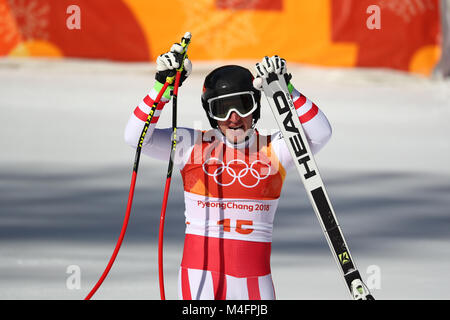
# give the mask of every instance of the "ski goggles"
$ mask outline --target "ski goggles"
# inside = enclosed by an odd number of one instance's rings
[[[240,117],[245,117],[253,113],[257,109],[257,105],[253,96],[253,92],[249,91],[241,92],[223,95],[209,99],[207,100],[209,107],[209,114],[214,120],[224,121],[228,119],[233,111],[237,113]]]

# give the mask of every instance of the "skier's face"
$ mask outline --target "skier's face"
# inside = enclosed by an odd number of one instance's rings
[[[251,114],[246,117],[242,117],[238,114],[236,112],[232,112],[227,120],[223,121],[217,121],[220,131],[226,136],[227,140],[233,143],[239,143],[244,141],[252,126],[253,115]]]

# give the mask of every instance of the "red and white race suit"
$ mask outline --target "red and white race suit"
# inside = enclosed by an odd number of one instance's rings
[[[179,167],[184,185],[186,231],[183,256],[179,274],[179,299],[276,299],[271,275],[270,260],[273,222],[286,173],[293,165],[292,157],[279,131],[265,136],[255,130],[248,140],[239,144],[232,144],[216,129],[203,131],[186,128],[177,128],[177,150],[174,162]],[[294,89],[292,94],[295,106],[314,154],[324,146],[331,136],[331,128],[327,119],[320,109],[307,98]],[[156,129],[156,125],[165,101],[161,101],[158,106],[144,141],[142,152],[151,157],[168,161],[170,154],[172,128]],[[153,89],[135,109],[128,122],[125,132],[125,141],[135,148],[143,127],[157,93]]]

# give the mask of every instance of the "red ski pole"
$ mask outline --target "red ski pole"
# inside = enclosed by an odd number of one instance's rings
[[[128,201],[125,216],[120,234],[114,250],[112,255],[103,273],[100,278],[92,289],[89,293],[85,298],[85,300],[89,300],[96,292],[103,282],[107,276],[114,263],[119,251],[125,235],[131,211],[138,169],[143,141],[159,102],[163,94],[167,88],[170,83],[166,81],[155,100],[150,111],[141,134],[138,145],[136,149],[136,153],[134,162],[132,175],[130,188],[128,197]]]
[[[184,68],[184,61],[187,56],[187,50],[191,37],[190,33],[186,33],[182,40],[181,45],[184,49],[182,53],[183,54],[180,62],[180,66],[177,70],[175,77],[175,81],[172,100],[173,104],[172,119],[172,126],[173,130],[172,137],[172,146],[169,161],[166,181],[160,219],[158,249],[158,258],[159,280],[161,300],[165,300],[164,278],[163,269],[163,245],[165,216],[170,188],[171,179],[173,168],[173,159],[175,155],[176,147],[177,114],[177,103],[178,91],[181,74]]]

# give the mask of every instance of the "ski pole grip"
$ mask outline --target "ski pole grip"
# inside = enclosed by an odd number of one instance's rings
[[[183,47],[183,51],[182,51],[179,63],[179,67],[177,70],[177,72],[182,72],[184,69],[184,61],[187,57],[187,50],[191,40],[191,36],[192,37],[190,32],[186,32],[184,36],[182,37],[181,42],[181,46]]]
[[[181,73],[184,69],[184,61],[187,57],[187,50],[190,43],[192,37],[190,32],[186,32],[184,36],[181,39],[181,46],[183,47],[183,51],[178,55],[179,68],[175,71]],[[170,84],[174,82],[176,74],[174,74],[174,75],[166,77],[166,81]]]

